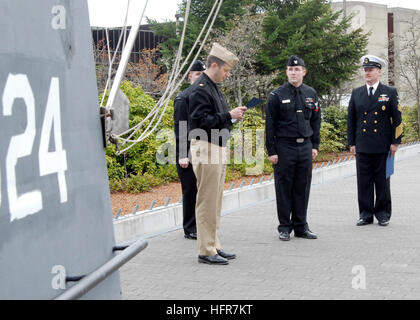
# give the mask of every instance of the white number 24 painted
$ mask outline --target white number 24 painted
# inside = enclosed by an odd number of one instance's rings
[[[11,138],[6,158],[6,168],[7,192],[9,201],[10,221],[23,218],[41,211],[43,207],[42,194],[40,190],[36,190],[18,195],[16,180],[16,167],[18,159],[31,155],[36,134],[35,99],[27,76],[23,74],[9,74],[5,87],[2,99],[4,116],[11,116],[15,99],[21,98],[25,102],[26,108],[27,125],[24,132]],[[59,78],[53,77],[51,80],[47,104],[41,132],[40,146],[38,155],[40,174],[42,176],[57,173],[61,204],[67,202],[67,189],[65,173],[67,169],[67,161],[66,152],[63,148],[62,142],[61,127],[59,83]],[[55,151],[49,152],[50,137],[51,131],[54,135]],[[1,203],[1,191],[0,193],[0,205]],[[0,175],[0,185],[1,183],[1,173]]]

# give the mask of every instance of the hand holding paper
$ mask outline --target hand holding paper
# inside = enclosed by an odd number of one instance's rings
[[[232,121],[231,119],[232,123],[238,122],[236,121],[240,120],[238,121],[242,120],[243,116],[243,114],[241,119],[238,119],[233,116],[232,115],[232,111],[233,111],[239,108],[243,108],[241,109],[244,113],[247,109],[249,109],[253,108],[260,104],[264,102],[264,101],[255,97],[254,97],[246,104],[246,108],[244,107],[240,107],[236,108],[231,111]]]
[[[238,107],[230,111],[230,114],[232,119],[232,123],[235,123],[238,119],[240,122],[243,118],[244,114],[247,109],[245,106],[241,106],[243,107]]]
[[[390,149],[390,157],[393,157],[397,151],[399,146],[398,144],[391,144]]]

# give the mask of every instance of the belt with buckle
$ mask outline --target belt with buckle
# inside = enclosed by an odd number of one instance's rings
[[[308,140],[308,138],[300,137],[301,138],[284,137],[276,137],[276,141],[280,142],[291,143],[296,143],[301,144]]]

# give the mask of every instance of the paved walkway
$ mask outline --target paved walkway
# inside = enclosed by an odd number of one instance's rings
[[[197,246],[195,241],[184,239],[182,229],[149,239],[148,247],[120,270],[123,298],[128,299],[179,299],[194,300],[209,299],[213,300],[234,299],[420,299],[420,153],[418,155],[396,163],[395,173],[391,180],[391,189],[393,201],[393,213],[389,227],[380,227],[377,223],[361,227],[354,226],[358,217],[356,186],[356,176],[312,187],[308,218],[311,230],[319,235],[318,240],[309,240],[292,237],[291,241],[283,242],[278,239],[275,202],[271,201],[224,216],[221,222],[220,237],[225,250],[235,252],[238,257],[226,266],[214,266],[199,264],[197,260]],[[365,289],[352,287],[363,286],[363,273],[365,273]]]

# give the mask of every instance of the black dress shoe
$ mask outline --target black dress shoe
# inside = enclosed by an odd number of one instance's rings
[[[185,238],[190,239],[197,240],[197,233],[185,233],[184,236]]]
[[[279,237],[280,240],[285,241],[289,241],[290,239],[290,234],[287,232],[280,232]]]
[[[221,250],[217,250],[218,255],[219,255],[224,258],[230,260],[234,259],[236,258],[236,254],[232,253],[227,253],[223,251],[220,249]]]
[[[213,256],[207,256],[199,255],[198,258],[198,262],[201,263],[211,264],[220,265],[226,265],[229,263],[227,259],[222,257],[217,254]]]
[[[305,230],[304,232],[300,232],[296,233],[295,231],[295,237],[303,238],[308,239],[317,239],[317,235],[313,233],[309,230]]]
[[[378,223],[380,226],[388,226],[389,224],[389,220],[379,220]]]
[[[356,225],[359,226],[361,226],[371,224],[373,223],[373,220],[364,219],[360,219],[358,220]]]

